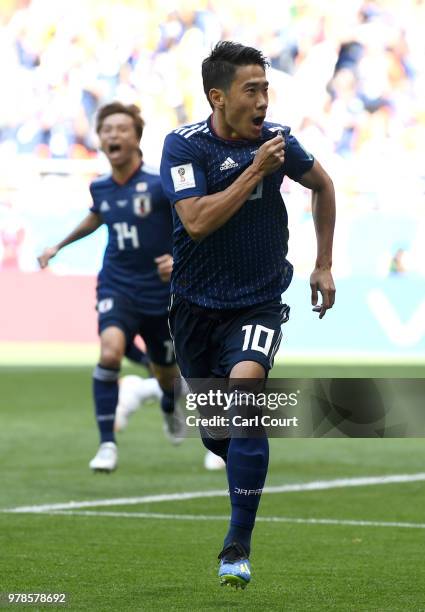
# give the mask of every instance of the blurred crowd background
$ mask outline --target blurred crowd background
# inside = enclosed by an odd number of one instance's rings
[[[87,185],[91,177],[106,166],[98,151],[93,119],[100,105],[115,99],[140,105],[146,124],[142,147],[147,163],[158,167],[164,135],[182,123],[198,121],[210,114],[201,83],[201,62],[218,39],[230,39],[261,48],[270,60],[269,80],[271,84],[269,118],[289,125],[302,144],[320,160],[335,181],[338,199],[338,227],[335,250],[335,275],[337,279],[409,277],[417,290],[425,276],[424,144],[425,140],[425,0],[290,0],[286,2],[234,0],[1,0],[0,15],[0,209],[0,269],[36,270],[36,252],[59,237],[79,219],[89,204]],[[291,230],[290,254],[299,278],[307,277],[314,261],[314,241],[307,194],[299,186],[285,182],[283,187],[290,216]],[[94,274],[99,267],[103,236],[82,247],[66,249],[51,268],[58,273]]]

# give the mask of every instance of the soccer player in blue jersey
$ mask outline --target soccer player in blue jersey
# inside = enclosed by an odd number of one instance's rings
[[[179,376],[168,326],[169,279],[172,267],[172,220],[169,202],[163,192],[159,176],[147,170],[144,165],[140,145],[144,124],[138,107],[115,102],[100,108],[97,118],[97,127],[101,148],[109,160],[112,170],[111,174],[94,180],[90,186],[93,203],[89,213],[73,231],[55,246],[45,249],[39,259],[40,266],[44,269],[60,249],[92,233],[105,223],[108,229],[108,241],[101,270],[98,276],[97,302],[100,342],[100,360],[93,373],[93,390],[96,418],[100,436],[100,448],[90,463],[92,470],[110,472],[116,468],[118,459],[114,430],[114,421],[118,397],[118,381],[121,363],[125,354],[134,359],[142,361],[142,355],[133,344],[134,337],[139,333],[146,343],[151,369],[163,392],[161,403],[166,433],[173,443],[180,443],[183,433],[183,424],[174,395],[174,382]]]
[[[236,392],[247,387],[242,382],[265,380],[273,364],[273,359],[282,337],[281,326],[288,318],[289,307],[281,303],[281,296],[290,283],[293,269],[286,257],[288,238],[287,212],[279,189],[285,175],[313,191],[312,208],[317,240],[317,259],[310,279],[312,304],[321,319],[334,302],[335,290],[331,271],[335,205],[334,189],[331,179],[314,157],[302,148],[287,126],[266,121],[268,102],[267,61],[259,50],[231,42],[219,42],[202,64],[204,90],[213,112],[206,121],[177,129],[165,139],[161,167],[161,177],[164,189],[173,206],[174,232],[172,287],[170,322],[178,363],[184,379],[225,377]],[[268,467],[268,440],[263,434],[239,438],[227,429],[211,427],[200,429],[204,445],[226,461],[231,507],[230,525],[220,555],[219,576],[222,584],[245,587],[251,576],[249,557],[252,531]],[[318,306],[318,292],[322,299]]]

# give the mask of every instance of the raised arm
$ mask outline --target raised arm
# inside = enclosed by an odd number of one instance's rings
[[[177,212],[188,234],[193,240],[198,241],[204,238],[224,225],[241,207],[246,201],[258,183],[266,176],[277,170],[284,161],[283,137],[279,135],[264,143],[258,150],[251,165],[230,185],[224,190],[214,194],[188,198],[179,201],[175,204]]]
[[[332,260],[332,249],[335,220],[335,194],[332,180],[316,159],[311,169],[302,175],[298,182],[304,186],[312,190],[312,211],[316,234],[317,246],[316,264],[310,278],[311,292],[311,300],[315,311],[320,313],[318,318],[322,318],[333,305],[335,300],[335,287],[331,272]],[[322,296],[322,305],[317,305],[319,291]]]
[[[37,258],[40,266],[43,269],[47,267],[49,260],[55,256],[62,248],[84,237],[89,235],[99,228],[103,222],[100,214],[90,212],[65,238],[54,246],[45,248],[42,254]]]

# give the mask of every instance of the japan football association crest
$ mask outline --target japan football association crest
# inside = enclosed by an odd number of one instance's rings
[[[152,209],[151,201],[151,197],[150,193],[144,193],[142,194],[138,194],[133,197],[133,207],[134,213],[138,216],[142,217],[146,217],[150,213]]]
[[[112,310],[114,305],[114,301],[113,298],[107,298],[100,300],[97,305],[97,309],[99,313],[103,314]]]

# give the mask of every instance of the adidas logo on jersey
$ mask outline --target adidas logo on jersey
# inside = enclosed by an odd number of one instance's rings
[[[105,212],[110,210],[110,207],[107,201],[105,200],[101,202],[100,208],[100,212]]]
[[[231,158],[232,157],[227,157],[225,161],[220,165],[220,170],[223,171],[233,168],[239,167],[237,166],[240,165]]]

